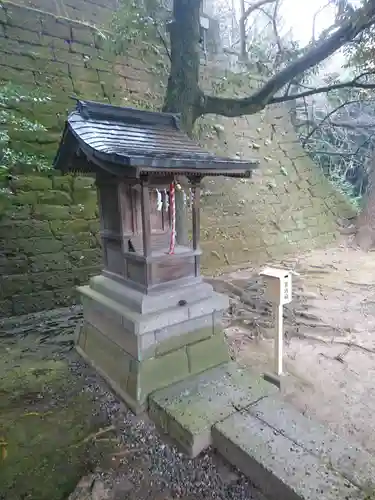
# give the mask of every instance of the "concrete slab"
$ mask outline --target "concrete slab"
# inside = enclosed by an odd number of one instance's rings
[[[277,388],[233,362],[229,362],[161,390],[152,394],[149,399],[149,416],[163,432],[167,433],[189,456],[194,457],[212,444],[211,435],[211,427],[239,409],[245,408],[255,403],[266,396],[277,393]]]
[[[337,435],[321,424],[303,415],[291,405],[284,401],[279,397],[265,398],[249,409],[249,413],[255,416],[300,446],[306,451],[316,456],[331,467],[339,472],[352,483],[371,493],[375,492],[375,458],[357,445],[349,442]]]
[[[233,414],[223,421],[215,425],[212,430],[213,446],[231,463],[237,467],[271,500],[365,500],[366,494],[319,459],[253,415],[247,409]]]

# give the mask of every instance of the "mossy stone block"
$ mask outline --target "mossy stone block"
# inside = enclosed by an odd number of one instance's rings
[[[73,190],[76,191],[88,189],[93,189],[95,185],[95,178],[90,176],[74,176],[73,179]]]
[[[52,189],[52,179],[47,177],[38,176],[20,176],[12,181],[11,186],[16,190],[25,191],[32,190],[41,191],[48,190]]]
[[[52,291],[44,291],[39,293],[29,294],[25,294],[15,295],[12,300],[13,306],[13,310],[15,315],[21,315],[51,309],[55,307],[55,297]]]
[[[12,316],[13,312],[12,301],[10,300],[0,300],[0,318],[6,318]]]
[[[55,302],[54,302],[56,307],[65,307],[79,303],[79,297],[78,293],[75,288],[71,287],[64,289],[56,289],[54,290],[55,298]]]
[[[22,192],[17,192],[12,198],[12,200],[13,204],[17,205],[30,205],[32,206],[36,204],[38,199],[38,193],[35,191],[26,191]]]
[[[72,276],[76,285],[81,285],[86,284],[89,282],[90,278],[99,274],[101,270],[101,266],[89,266],[91,267],[87,267],[78,269],[76,268],[71,271]]]
[[[42,27],[41,31],[43,35],[47,35],[67,40],[71,38],[71,29],[68,18],[67,20],[59,18],[56,18],[52,16],[43,16],[41,20]]]
[[[31,271],[36,273],[48,271],[65,270],[70,270],[72,266],[67,254],[60,252],[61,253],[49,254],[41,254],[37,257],[30,257],[31,267]]]
[[[69,175],[64,175],[60,176],[53,176],[52,179],[53,185],[53,189],[61,191],[71,192],[73,184],[73,176]]]
[[[14,238],[47,237],[52,236],[51,230],[49,225],[47,221],[41,221],[33,219],[25,220],[13,220],[8,218],[0,221],[0,238],[6,239],[7,238]]]
[[[30,86],[34,85],[34,73],[30,70],[25,70],[15,69],[10,67],[6,65],[6,58],[1,65],[2,57],[0,52],[0,73],[3,81],[10,81],[16,84],[22,84],[27,87],[29,86],[24,84],[28,81]]]
[[[68,192],[57,190],[51,190],[47,192],[38,193],[38,201],[40,204],[55,205],[65,206],[64,205],[70,206],[72,202],[71,196]]]
[[[181,348],[187,345],[192,344],[211,337],[213,332],[213,326],[209,326],[211,327],[202,328],[198,330],[186,333],[186,334],[174,336],[159,343],[156,348],[156,355],[161,356],[167,353]]]
[[[70,220],[51,220],[50,224],[52,232],[57,236],[65,234],[74,234],[84,232],[88,232],[90,229],[90,224],[91,224],[88,220],[82,219]]]
[[[73,217],[77,216],[81,218],[89,219],[93,219],[97,218],[98,214],[98,206],[97,202],[96,197],[91,200],[86,201],[82,204],[78,205],[74,205],[70,207],[71,211]]]
[[[40,288],[52,290],[59,289],[66,289],[70,287],[73,288],[75,283],[75,278],[71,272],[61,271],[54,271],[52,272],[45,272],[30,274],[29,277],[30,280],[34,289],[40,289]]]
[[[98,246],[96,238],[89,232],[80,233],[68,235],[62,235],[61,240],[63,247],[67,252],[77,251],[90,249],[97,248]]]
[[[11,299],[14,295],[19,294],[28,294],[36,291],[32,283],[28,274],[14,274],[12,275],[4,275],[0,276],[0,299]]]
[[[36,237],[38,238],[19,239],[17,240],[19,248],[19,250],[27,255],[38,255],[41,253],[45,254],[52,253],[60,252],[63,248],[63,243],[55,238],[48,238]]]
[[[34,209],[34,217],[38,219],[45,220],[67,220],[71,218],[70,206],[62,206],[46,204],[37,204]]]
[[[97,329],[88,323],[85,323],[83,327],[85,336],[84,353],[95,366],[101,370],[104,374],[124,391],[126,392],[127,383],[130,370],[131,357],[116,344],[106,337]]]
[[[29,263],[27,257],[18,253],[16,257],[0,257],[0,274],[20,274],[28,272],[29,268]]]
[[[83,267],[96,266],[100,264],[102,259],[101,254],[97,249],[88,249],[86,250],[74,251],[69,254],[73,266],[78,268]]]
[[[32,207],[27,205],[22,205],[12,204],[12,200],[10,200],[10,205],[8,204],[2,212],[3,213],[2,220],[6,219],[7,220],[11,219],[12,221],[23,220],[29,220],[31,217],[31,211]],[[3,208],[3,206],[0,207]]]
[[[198,373],[226,362],[230,361],[229,351],[223,334],[217,334],[206,340],[201,341],[187,347],[187,353],[189,362],[190,373]]]
[[[211,369],[155,392],[150,397],[150,406],[149,415],[156,424],[183,448],[190,456],[195,457],[203,450],[212,444],[211,433],[212,426],[235,412],[236,408],[243,409],[262,398],[278,391],[275,387],[235,363],[230,362]]]
[[[129,395],[141,404],[144,404],[149,394],[158,389],[165,387],[170,384],[185,379],[189,374],[188,360],[185,347],[157,358],[150,358],[140,362],[132,360],[131,371],[127,388]]]
[[[97,71],[93,69],[89,69],[82,67],[72,66],[70,69],[71,78],[72,78],[74,84],[78,84],[81,82],[83,82],[95,84],[95,83],[99,85],[99,78],[98,73]]]
[[[8,25],[6,27],[6,34],[9,40],[15,40],[32,44],[39,44],[41,41],[40,33],[38,32],[29,30],[24,28],[20,28],[15,26]]]
[[[88,27],[83,26],[81,27],[77,26],[72,27],[72,39],[74,43],[78,43],[82,45],[87,45],[91,47],[95,47],[94,36],[94,30]]]

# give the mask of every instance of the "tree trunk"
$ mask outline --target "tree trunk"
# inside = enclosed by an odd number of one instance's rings
[[[200,100],[201,92],[199,88],[199,72],[200,60],[199,51],[200,29],[200,8],[201,0],[180,0],[174,2],[173,12],[174,18],[169,27],[171,44],[171,67],[163,109],[164,112],[180,113],[181,117],[181,128],[191,136],[194,124],[200,113]],[[188,245],[188,235],[187,214],[183,194],[176,191],[175,201],[176,205],[176,231],[178,244]]]
[[[174,16],[173,22],[169,25],[171,45],[171,67],[163,109],[164,112],[181,113],[181,126],[190,136],[192,132],[195,120],[198,118],[200,108],[199,104],[201,92],[199,88],[199,70],[200,62],[199,51],[200,29],[200,8],[201,0],[180,0],[174,2],[173,12]]]
[[[363,251],[368,251],[375,247],[375,156],[372,161],[371,168],[369,173],[368,184],[364,201],[364,207],[357,220],[357,232],[355,238],[355,242]]]
[[[244,0],[240,0],[240,18],[239,23],[240,45],[240,57],[243,62],[245,62],[248,58],[247,50],[246,45],[246,25],[245,8],[245,4]]]

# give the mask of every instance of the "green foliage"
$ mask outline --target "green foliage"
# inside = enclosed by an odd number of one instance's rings
[[[298,102],[293,113],[293,121],[304,148],[338,191],[345,195],[354,207],[359,209],[368,184],[368,170],[372,164],[372,156],[375,143],[375,114],[374,97],[370,95],[364,95],[362,89],[339,89],[326,96],[312,102]]]
[[[12,148],[12,133],[17,133],[21,138],[23,133],[29,134],[45,131],[45,128],[40,124],[17,114],[17,107],[25,103],[31,106],[36,103],[42,103],[50,101],[49,97],[43,96],[38,90],[28,91],[11,83],[0,83],[0,201],[4,201],[11,193],[6,186],[6,181],[10,176],[16,172],[42,171],[50,168],[45,158],[41,156],[31,154],[26,150],[28,149],[17,151]]]
[[[134,1],[122,0],[119,8],[113,16],[111,26],[111,31],[114,35],[111,41],[111,48],[118,54],[125,54],[133,47],[137,47],[138,50],[143,51],[151,50],[155,55],[160,55],[160,48],[156,45],[160,45],[160,37],[165,35],[164,25],[166,21],[165,16],[165,12],[160,0],[152,0]]]
[[[39,132],[45,131],[44,127],[36,121],[32,121],[22,116],[18,116],[16,110],[17,106],[21,103],[26,103],[31,106],[35,103],[41,103],[48,102],[50,98],[42,95],[38,90],[29,92],[19,86],[16,86],[10,83],[0,84],[0,180],[2,180],[13,172],[14,168],[26,170],[36,170],[41,171],[49,168],[43,157],[38,156],[31,154],[26,151],[16,151],[12,148],[11,139],[12,132],[22,133]]]

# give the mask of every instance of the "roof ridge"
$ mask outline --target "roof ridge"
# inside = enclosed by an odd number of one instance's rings
[[[135,123],[153,125],[166,126],[181,130],[180,123],[180,115],[176,114],[143,110],[130,107],[114,106],[114,105],[87,100],[81,100],[77,99],[76,110],[84,119],[106,119],[109,121],[123,121],[127,123]]]

